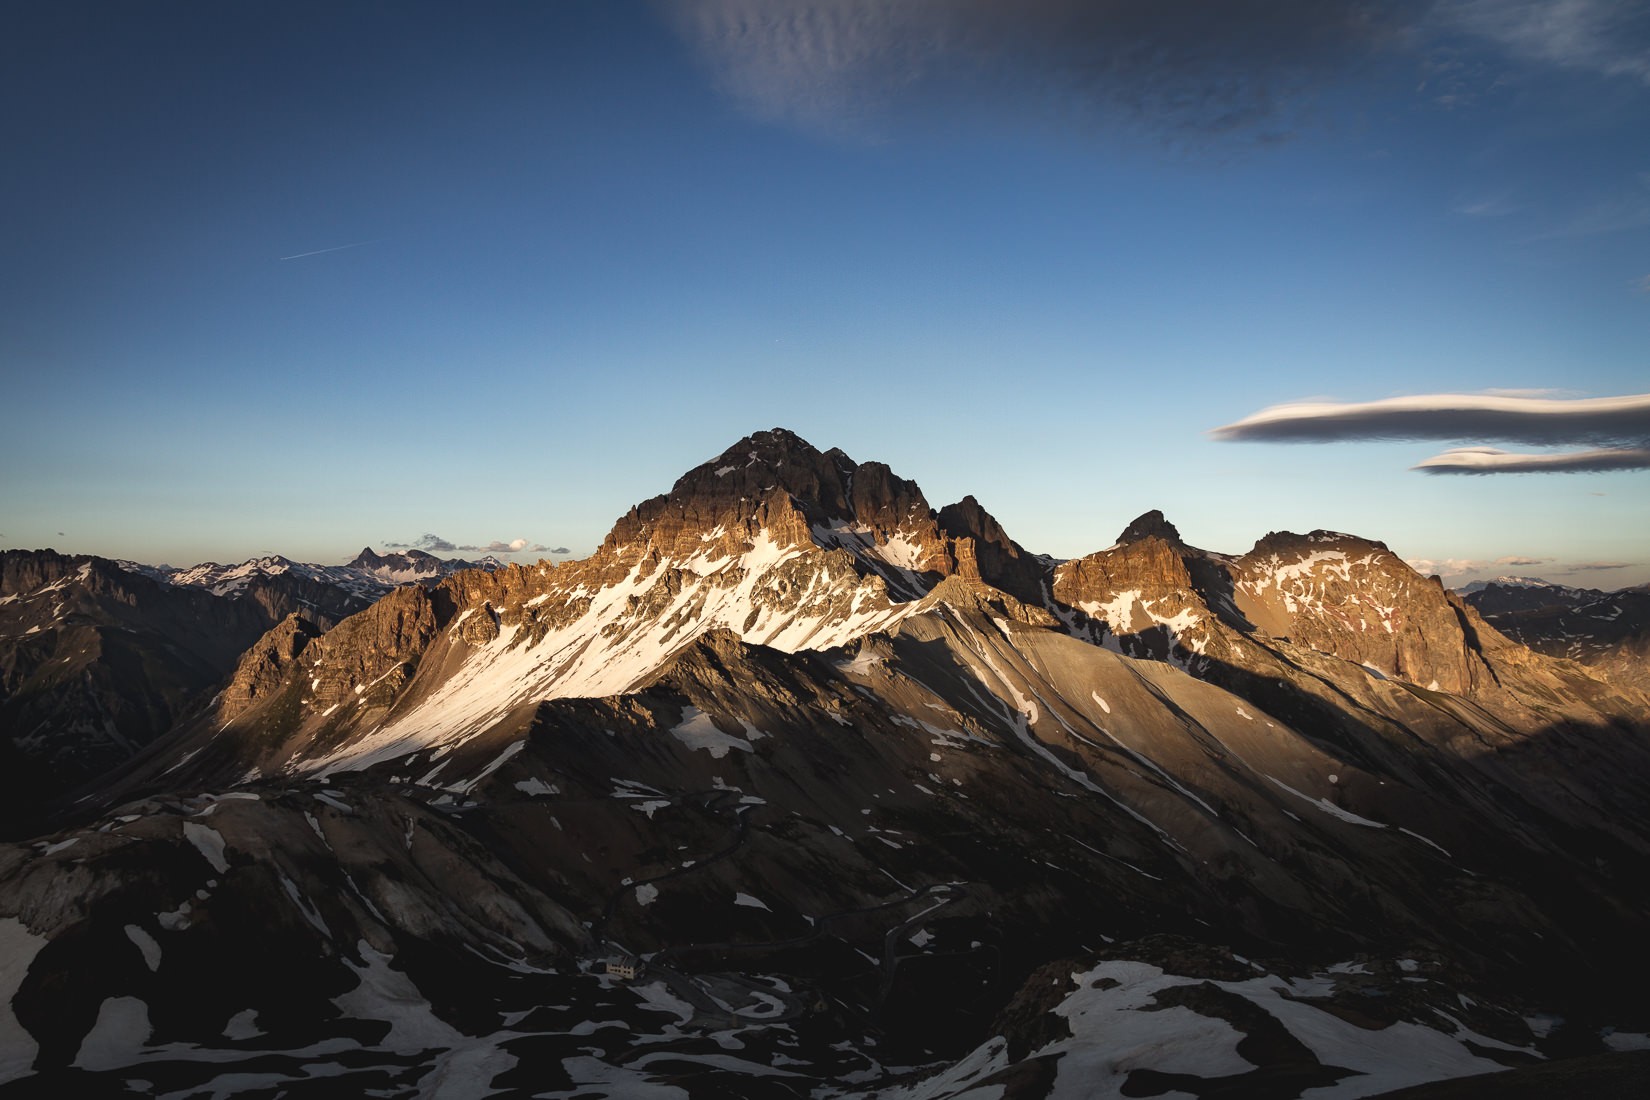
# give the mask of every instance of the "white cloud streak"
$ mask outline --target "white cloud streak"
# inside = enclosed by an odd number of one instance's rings
[[[1514,473],[1571,472],[1596,472],[1618,470],[1650,469],[1650,448],[1610,448],[1558,453],[1518,453],[1489,448],[1461,448],[1447,451],[1418,463],[1412,468],[1432,475],[1447,474],[1480,475]]]
[[[285,256],[278,257],[282,261],[295,260],[334,252],[362,247],[377,242],[375,241],[362,241]]]
[[[1428,458],[1411,468],[1430,474],[1490,474],[1650,469],[1650,394],[1587,398],[1549,396],[1550,391],[1501,390],[1472,394],[1425,394],[1363,402],[1309,401],[1272,406],[1209,433],[1215,440],[1282,443],[1384,441],[1510,442],[1536,446],[1584,448],[1550,453],[1513,452],[1490,446],[1461,446]]]
[[[1501,440],[1537,445],[1559,445],[1583,443],[1620,444],[1650,440],[1650,394],[1574,399],[1514,395],[1507,393],[1413,395],[1358,403],[1324,401],[1292,403],[1269,407],[1210,433],[1222,441],[1326,442],[1356,440]]]

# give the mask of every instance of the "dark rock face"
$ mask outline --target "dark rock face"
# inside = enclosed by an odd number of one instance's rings
[[[1118,544],[1134,543],[1150,537],[1177,547],[1183,545],[1178,529],[1167,520],[1161,510],[1151,510],[1132,521],[1118,537]]]
[[[940,530],[952,542],[957,574],[970,581],[977,581],[1008,593],[1025,603],[1040,604],[1047,565],[1011,539],[995,518],[971,495],[940,510],[938,520]]]
[[[271,624],[263,602],[231,603],[202,592],[164,586],[103,559],[41,551],[7,551],[0,555],[0,738],[34,765],[30,786],[10,793],[28,804],[115,766],[172,726],[195,700],[215,687],[240,654]]]
[[[160,580],[122,564],[95,557],[59,555],[51,551],[6,551],[0,558],[0,740],[7,740],[38,767],[35,793],[54,793],[115,767],[177,723],[190,708],[208,697],[234,668],[242,653],[265,631],[295,613],[324,630],[369,605],[370,599],[295,569],[270,573],[245,569],[216,595],[204,574],[199,584]]]

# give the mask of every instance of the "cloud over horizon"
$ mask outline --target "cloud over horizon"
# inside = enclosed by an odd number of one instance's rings
[[[1587,450],[1552,453],[1514,453],[1487,446],[1460,447],[1426,459],[1412,468],[1431,474],[1483,474],[1650,469],[1650,393],[1594,398],[1552,397],[1536,392],[1498,391],[1474,394],[1425,394],[1363,402],[1311,401],[1272,406],[1208,433],[1218,441],[1305,443],[1373,441],[1501,441],[1548,447],[1589,446]]]
[[[561,555],[571,552],[565,547],[552,548],[542,543],[533,543],[524,537],[507,540],[494,540],[485,544],[457,544],[432,533],[427,533],[410,542],[387,541],[382,544],[389,550],[416,549],[431,553],[473,552],[494,553],[545,553]]]
[[[1545,579],[1541,575],[1566,575],[1584,572],[1604,572],[1634,567],[1638,563],[1623,561],[1588,561],[1564,564],[1555,559],[1510,555],[1489,561],[1480,559],[1454,558],[1437,559],[1421,558],[1404,559],[1407,565],[1424,575],[1434,575],[1458,583],[1469,579],[1499,576],[1504,568],[1546,566],[1533,575],[1537,579]]]

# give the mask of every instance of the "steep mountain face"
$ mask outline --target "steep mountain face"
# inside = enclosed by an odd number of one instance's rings
[[[208,564],[181,570],[44,551],[5,551],[0,563],[0,736],[16,765],[6,770],[16,795],[6,801],[15,821],[26,819],[25,807],[119,765],[178,721],[197,700],[215,690],[258,636],[290,616],[299,615],[319,633],[368,606],[392,587],[352,568],[308,566],[278,557],[256,559],[231,568]]]
[[[174,730],[58,834],[0,849],[0,954],[15,1028],[0,1017],[0,1075],[32,1088],[283,1089],[292,1094],[706,1095],[997,1096],[1190,1094],[1346,1097],[1607,1048],[1606,1038],[1650,1025],[1630,977],[1650,965],[1650,702],[1571,663],[1528,652],[1373,543],[1340,534],[1271,535],[1237,558],[1189,547],[1161,514],[1141,516],[1110,549],[1064,563],[1027,554],[971,498],[935,512],[912,482],[777,430],[750,436],[627,514],[589,560],[466,573],[399,590],[330,628],[289,615],[248,649],[214,708]],[[633,979],[604,972],[616,954],[644,965]]]
[[[683,476],[671,492],[631,509],[589,560],[459,574],[422,593],[396,593],[402,602],[380,602],[355,625],[291,661],[281,688],[253,697],[238,674],[219,710],[195,732],[214,746],[199,763],[233,753],[238,770],[332,770],[462,740],[504,721],[520,722],[542,699],[620,693],[638,684],[706,631],[722,627],[751,642],[788,650],[829,648],[899,621],[940,579],[954,574],[977,583],[1032,562],[977,504],[958,505],[950,513],[978,535],[947,534],[917,488],[878,463],[857,464],[839,451],[821,453],[787,431],[761,432]],[[259,731],[255,738],[219,738],[223,728]],[[980,545],[990,546],[984,571],[978,566]]]
[[[1650,693],[1650,589],[1643,586],[1611,592],[1543,584],[1492,583],[1464,595],[1464,600],[1505,635],[1536,652],[1577,661],[1613,682]]]
[[[1185,546],[1175,528],[1157,510],[1135,519],[1111,548],[1055,566],[1049,586],[1055,612],[1078,635],[1133,656],[1186,660],[1204,654],[1211,642],[1220,637],[1218,622],[1192,577],[1191,567],[1207,574],[1214,566],[1208,555]]]
[[[300,616],[310,634],[318,635],[403,584],[431,584],[462,569],[492,570],[502,565],[495,558],[476,562],[441,559],[416,551],[380,556],[367,549],[346,567],[314,566],[273,555],[225,567],[211,562],[183,569],[43,551],[6,551],[0,561],[0,753],[8,760],[4,820],[24,821],[39,798],[69,788],[120,764],[180,720],[193,702],[218,687],[260,635],[292,616]]]
[[[1423,579],[1382,544],[1335,532],[1317,531],[1303,536],[1286,533],[1269,534],[1234,564],[1237,610],[1267,634],[1291,640],[1362,665],[1382,674],[1451,693],[1471,694],[1487,681],[1473,636],[1483,624],[1468,621],[1437,582]]]
[[[0,741],[16,754],[17,769],[7,768],[6,807],[20,820],[40,796],[62,790],[118,764],[173,725],[193,698],[214,686],[232,667],[240,652],[272,624],[259,602],[230,603],[199,591],[165,587],[103,559],[41,551],[7,551],[0,555]]]

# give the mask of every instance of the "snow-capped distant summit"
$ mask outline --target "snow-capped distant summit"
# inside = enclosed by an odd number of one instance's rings
[[[1577,589],[1572,589],[1541,578],[1506,575],[1491,579],[1475,581],[1455,589],[1462,594],[1469,594],[1482,591],[1492,586],[1498,586],[1506,588],[1539,588],[1563,591],[1582,591]]]
[[[208,562],[186,567],[152,566],[124,560],[117,563],[124,569],[171,586],[201,588],[223,598],[239,598],[252,583],[279,577],[332,586],[370,603],[401,584],[433,584],[453,573],[474,568],[492,572],[505,564],[491,555],[478,561],[443,559],[416,549],[381,556],[367,546],[349,564],[332,566],[298,562],[280,555],[262,556],[231,565]]]
[[[1496,628],[1535,651],[1582,662],[1619,683],[1650,689],[1650,590],[1643,586],[1613,591],[1569,587],[1531,578],[1503,577],[1464,588],[1463,597]]]
[[[430,584],[452,573],[468,569],[481,569],[491,572],[503,567],[505,563],[490,555],[477,561],[439,558],[422,550],[412,549],[380,555],[368,546],[343,568],[355,570],[390,585],[409,583]]]

